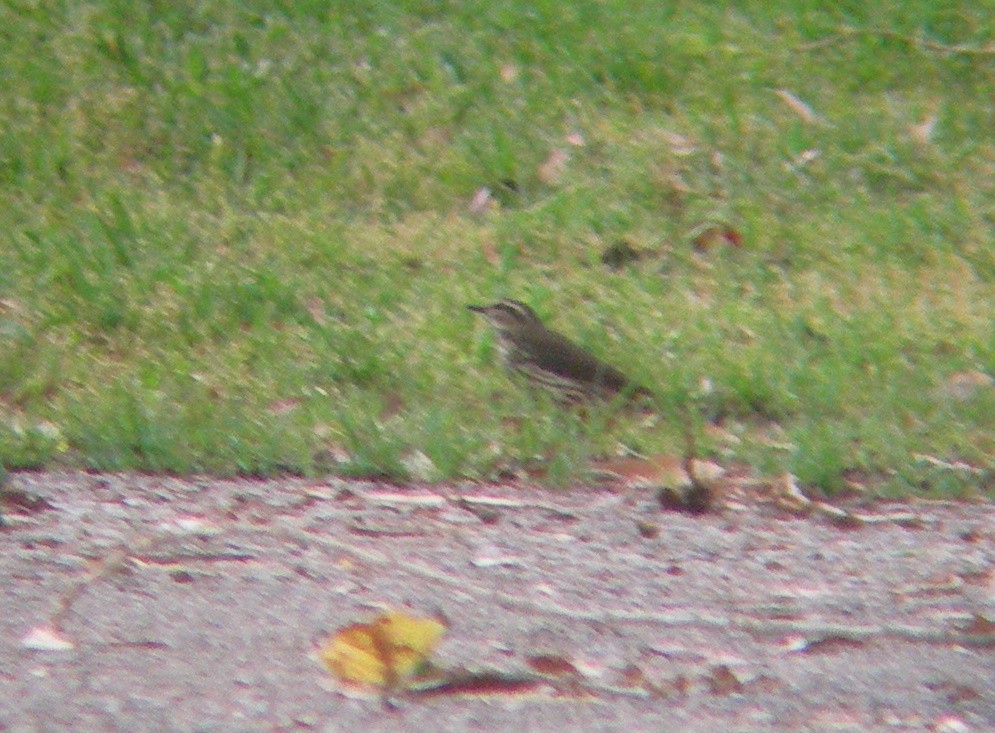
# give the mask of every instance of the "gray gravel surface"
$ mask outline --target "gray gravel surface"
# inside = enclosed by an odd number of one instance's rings
[[[920,502],[874,505],[860,510],[875,516],[913,513],[920,521],[840,528],[819,517],[797,517],[763,504],[739,502],[702,517],[662,511],[645,490],[580,487],[560,491],[489,485],[398,487],[367,482],[287,480],[257,481],[50,473],[12,475],[8,489],[43,499],[41,504],[7,497],[7,525],[0,530],[0,731],[763,731],[995,731],[995,508],[989,503]],[[394,704],[342,687],[316,662],[315,649],[327,634],[388,607],[444,617],[449,628],[435,656],[441,666],[522,674],[534,669],[539,656],[570,670],[565,679],[533,685],[528,691],[395,697]],[[58,649],[38,629],[57,632]]]

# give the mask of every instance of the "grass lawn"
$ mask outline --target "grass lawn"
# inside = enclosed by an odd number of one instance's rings
[[[230,474],[335,473],[429,480],[496,477],[536,465],[551,484],[580,480],[594,455],[680,453],[684,439],[678,415],[691,404],[701,453],[753,465],[763,475],[792,471],[802,485],[832,493],[857,483],[878,493],[995,494],[995,10],[990,2],[893,0],[862,2],[395,1],[173,2],[13,0],[0,7],[0,458],[9,467],[59,466]],[[534,397],[502,371],[492,334],[464,306],[503,297],[525,300],[549,323],[656,391],[662,418],[579,416]],[[629,251],[640,257],[607,266],[604,255]]]

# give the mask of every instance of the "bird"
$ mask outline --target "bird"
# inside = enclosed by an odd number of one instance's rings
[[[621,395],[631,398],[653,397],[652,391],[635,384],[624,374],[559,333],[546,327],[532,308],[518,300],[504,299],[489,305],[468,305],[467,309],[484,316],[496,332],[498,348],[504,362],[511,371],[520,374],[531,384],[547,390],[556,402],[566,405],[584,404],[599,400],[609,401]]]

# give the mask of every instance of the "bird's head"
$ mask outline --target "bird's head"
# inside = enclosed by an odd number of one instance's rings
[[[468,306],[469,310],[482,314],[495,328],[502,332],[515,331],[531,326],[542,325],[538,315],[527,305],[517,300],[502,300],[492,304],[483,306],[473,305]]]

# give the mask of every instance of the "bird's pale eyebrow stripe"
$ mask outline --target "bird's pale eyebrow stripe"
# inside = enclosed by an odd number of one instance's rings
[[[525,304],[517,301],[505,300],[496,304],[496,306],[507,311],[517,315],[524,319],[532,320],[537,318],[533,311]]]

